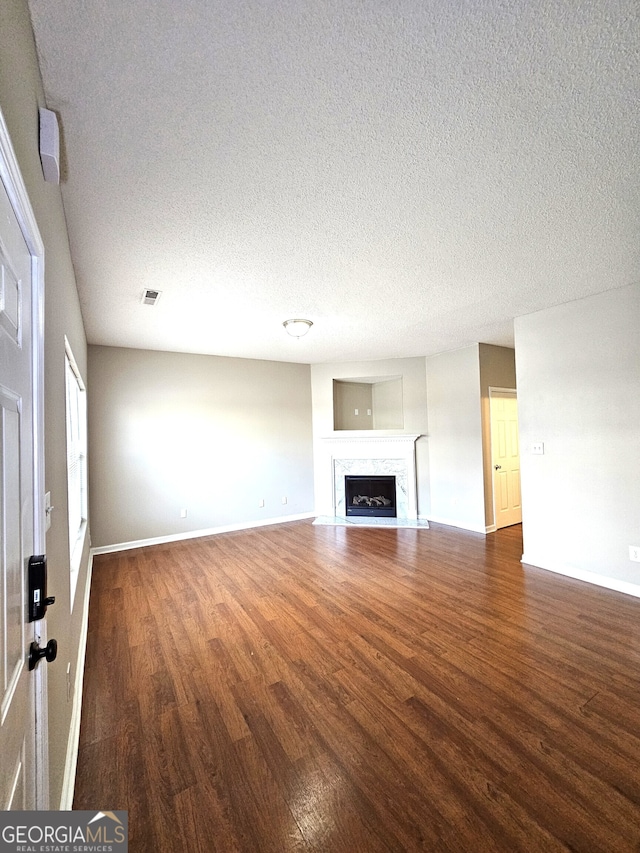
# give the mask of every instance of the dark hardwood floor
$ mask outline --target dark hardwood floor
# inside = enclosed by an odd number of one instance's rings
[[[75,809],[128,809],[131,851],[372,853],[425,850],[437,853],[542,852],[621,853],[640,850],[640,600],[520,565],[521,529],[515,526],[485,537],[435,525],[430,530],[342,528],[299,522],[96,557],[94,566]]]

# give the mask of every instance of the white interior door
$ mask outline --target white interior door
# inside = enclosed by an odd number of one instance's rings
[[[0,724],[0,805],[3,809],[27,809],[35,807],[35,724],[34,679],[28,669],[27,655],[34,628],[28,621],[28,561],[34,550],[34,487],[32,354],[31,256],[3,183],[0,187],[0,522],[1,528],[0,571],[2,590],[0,610],[0,664],[2,668]]]
[[[32,640],[44,640],[45,620],[28,622],[28,565],[31,554],[44,554],[43,381],[44,363],[43,348],[44,248],[4,120],[0,110],[0,809],[45,809],[49,808],[46,667],[29,671],[28,658]]]
[[[490,399],[492,462],[494,506],[494,518],[496,529],[522,522],[520,479],[520,468],[517,407],[517,396],[515,391],[491,389]]]

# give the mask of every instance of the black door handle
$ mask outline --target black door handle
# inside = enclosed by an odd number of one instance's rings
[[[28,663],[29,672],[36,668],[36,665],[43,656],[49,663],[55,661],[57,654],[57,641],[53,639],[47,643],[46,648],[40,648],[39,644],[35,641],[31,643],[29,652]]]

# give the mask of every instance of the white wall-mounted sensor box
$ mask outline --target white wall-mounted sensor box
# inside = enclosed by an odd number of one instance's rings
[[[60,184],[60,151],[58,118],[55,112],[44,108],[39,108],[39,143],[40,157],[45,181],[56,184]]]

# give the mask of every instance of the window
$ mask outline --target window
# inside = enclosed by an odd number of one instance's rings
[[[87,526],[87,423],[86,390],[68,342],[65,337],[66,432],[67,448],[67,477],[71,597],[71,608],[73,604]]]

